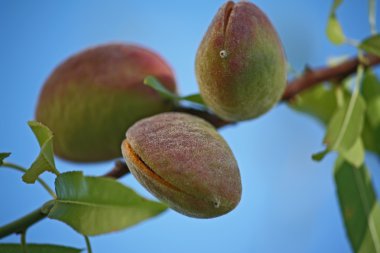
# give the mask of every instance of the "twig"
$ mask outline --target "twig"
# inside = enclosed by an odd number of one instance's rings
[[[283,101],[289,101],[300,92],[312,87],[322,82],[332,80],[341,80],[350,75],[356,72],[359,64],[362,63],[365,67],[374,66],[380,63],[380,57],[372,55],[365,55],[365,61],[363,62],[357,57],[352,58],[334,66],[315,69],[316,70],[311,69],[301,76],[292,81],[289,82],[287,87],[282,98]]]
[[[357,57],[351,58],[335,66],[323,67],[315,69],[310,69],[301,76],[291,81],[289,81],[281,100],[284,101],[288,101],[292,99],[299,93],[305,90],[321,83],[325,81],[334,80],[341,80],[350,75],[356,72],[358,65],[361,63],[366,67],[374,66],[380,64],[380,57],[372,55],[366,55],[364,62]],[[191,108],[180,107],[175,110],[176,111],[184,112],[198,116],[208,121],[212,124],[217,128],[220,128],[229,125],[237,123],[233,122],[226,121],[209,112]]]
[[[117,160],[114,166],[110,171],[103,175],[103,177],[120,178],[129,173],[130,173],[129,169],[125,162],[121,161],[122,160]]]
[[[16,233],[21,233],[25,231],[28,227],[38,222],[46,217],[46,214],[41,211],[41,208],[38,208],[38,209],[28,214],[23,217],[4,226],[0,227],[0,239],[11,234]]]

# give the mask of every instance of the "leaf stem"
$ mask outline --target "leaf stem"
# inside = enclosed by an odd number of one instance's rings
[[[87,248],[87,252],[90,253],[92,253],[92,250],[90,241],[88,237],[89,236],[84,235],[85,240]]]
[[[29,227],[38,222],[46,217],[51,207],[53,202],[50,201],[46,203],[43,206],[20,218],[12,222],[1,227],[0,228],[0,239],[5,237],[14,233],[22,233]]]
[[[26,172],[28,170],[18,165],[11,163],[4,162],[2,165],[2,166],[14,169],[15,170],[22,172]],[[37,180],[51,196],[52,196],[55,200],[56,196],[54,192],[48,185],[46,182],[39,178],[37,178]]]

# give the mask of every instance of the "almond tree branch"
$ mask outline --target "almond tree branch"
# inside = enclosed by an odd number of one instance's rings
[[[0,227],[0,239],[1,239],[14,233],[21,233],[25,232],[28,228],[42,220],[47,217],[48,214],[54,203],[54,199],[50,201],[46,202],[43,206],[16,220],[5,225]]]
[[[110,171],[103,175],[103,177],[120,178],[124,176],[125,175],[130,173],[129,169],[125,162],[121,161],[122,160],[118,160],[116,161],[114,166]]]
[[[364,61],[362,61],[357,57],[352,58],[341,63],[335,66],[329,67],[324,67],[313,70],[310,70],[298,78],[289,82],[287,87],[282,98],[283,101],[287,101],[292,99],[296,95],[302,91],[312,87],[322,82],[332,80],[340,80],[356,72],[358,66],[361,62],[365,67],[374,66],[380,63],[380,57],[372,55],[366,55]]]
[[[324,81],[335,80],[340,80],[350,75],[355,73],[357,68],[360,63],[367,67],[374,66],[380,64],[380,57],[372,55],[366,55],[364,61],[356,57],[351,58],[337,65],[329,67],[323,67],[309,70],[299,77],[289,82],[283,95],[282,101],[288,101],[294,98],[299,93],[307,89],[324,82]],[[211,113],[210,112],[193,108],[183,107],[179,107],[174,110],[178,112],[183,112],[198,116],[208,121],[217,128],[220,128],[229,125],[236,124],[236,122],[232,122],[226,121]],[[105,174],[106,177],[119,178],[129,173],[130,172],[127,165],[121,161],[117,161],[114,168]]]
[[[38,208],[38,209],[34,211],[15,221],[0,227],[0,239],[5,237],[14,233],[21,233],[27,229],[29,227],[38,222],[46,217],[46,214],[41,211],[41,208]]]
[[[341,80],[350,75],[355,73],[359,64],[362,64],[366,67],[374,66],[380,64],[380,57],[372,55],[366,55],[362,61],[357,57],[351,58],[337,65],[333,66],[322,67],[315,69],[310,69],[299,77],[293,80],[289,81],[282,98],[282,101],[288,101],[292,99],[299,93],[305,90],[314,86],[330,80]],[[176,111],[184,112],[198,116],[208,121],[212,124],[217,128],[221,128],[227,125],[235,124],[237,122],[231,122],[221,119],[215,115],[206,111],[203,111],[191,108],[178,108]]]

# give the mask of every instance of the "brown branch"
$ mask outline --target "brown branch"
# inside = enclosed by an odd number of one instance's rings
[[[357,67],[361,62],[366,67],[373,66],[380,64],[380,57],[372,55],[366,55],[364,58],[364,62],[360,61],[358,57],[354,57],[343,62],[337,65],[329,67],[323,67],[315,69],[310,69],[301,76],[291,81],[289,81],[285,91],[282,98],[282,101],[288,101],[295,97],[299,93],[305,90],[321,83],[325,81],[334,80],[340,80],[356,72]],[[175,111],[180,111],[199,116],[210,122],[212,124],[217,128],[218,128],[237,123],[223,120],[213,114],[208,112],[190,108],[180,108]]]
[[[122,160],[117,160],[114,166],[110,171],[103,175],[103,177],[120,178],[130,173],[130,171],[128,167],[125,162],[121,161]]]
[[[329,67],[325,67],[314,69],[310,69],[301,76],[291,81],[289,81],[281,101],[288,101],[295,97],[299,93],[307,89],[326,81],[333,80],[340,80],[356,72],[357,67],[361,63],[363,63],[366,67],[373,66],[380,64],[380,57],[372,55],[366,55],[364,62],[361,62],[358,57],[354,57],[343,62],[335,66]],[[217,128],[220,128],[229,125],[236,124],[236,122],[232,122],[226,121],[207,111],[192,108],[180,107],[174,111],[184,112],[201,117],[209,122]],[[113,169],[104,175],[105,177],[119,178],[129,173],[130,172],[126,164],[121,161],[117,161]]]
[[[298,78],[294,80],[289,82],[287,87],[282,98],[283,101],[287,101],[291,99],[296,95],[302,91],[312,87],[322,82],[335,79],[342,79],[356,72],[357,67],[361,63],[358,57],[354,57],[339,64],[335,66],[329,67],[325,67],[314,70],[310,70]],[[376,65],[380,63],[380,57],[372,55],[367,55],[363,64],[367,67]]]

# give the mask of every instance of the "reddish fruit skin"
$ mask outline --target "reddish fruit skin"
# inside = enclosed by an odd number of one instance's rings
[[[234,209],[240,200],[242,188],[238,166],[233,154],[228,145],[211,124],[200,118],[188,114],[171,112],[157,115],[139,121],[128,129],[122,148],[123,155],[131,172],[143,186],[159,199],[166,203],[173,209],[188,216],[200,218],[210,218],[220,216]]]
[[[36,119],[49,127],[54,133],[54,150],[57,155],[67,160],[78,162],[95,162],[113,159],[121,156],[120,147],[125,131],[134,123],[140,119],[162,112],[168,111],[173,108],[173,103],[163,99],[157,92],[143,84],[144,77],[151,75],[156,77],[170,90],[176,93],[176,86],[173,72],[166,62],[157,54],[140,46],[125,44],[107,44],[90,48],[72,56],[58,66],[45,82],[40,95],[36,111]]]
[[[221,118],[232,121],[246,120],[257,117],[266,112],[278,102],[282,95],[286,84],[286,58],[280,40],[273,26],[265,14],[255,4],[245,1],[236,3],[229,1],[220,8],[208,29],[198,49],[195,67],[197,79],[202,96],[207,105]]]

